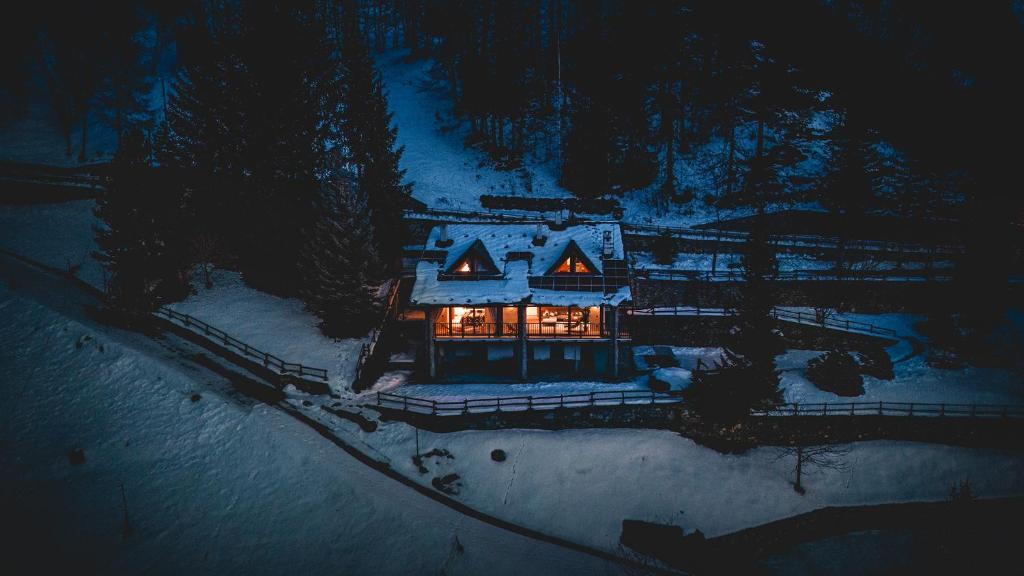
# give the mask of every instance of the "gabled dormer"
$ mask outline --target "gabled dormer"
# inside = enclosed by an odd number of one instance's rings
[[[502,275],[500,271],[481,240],[477,239],[462,255],[458,257],[452,265],[442,273],[444,279],[472,279],[500,277]]]
[[[564,251],[544,275],[551,276],[590,275],[599,275],[600,271],[586,255],[584,252],[574,240],[570,240]]]

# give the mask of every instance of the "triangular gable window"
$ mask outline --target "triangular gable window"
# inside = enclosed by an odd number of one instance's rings
[[[548,273],[549,274],[597,274],[597,269],[585,255],[573,239],[571,240],[563,253]]]
[[[482,243],[478,238],[454,264],[448,271],[449,274],[458,275],[484,275],[499,274],[498,268]]]

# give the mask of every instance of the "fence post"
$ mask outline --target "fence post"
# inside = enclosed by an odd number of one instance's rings
[[[265,367],[268,366],[269,362],[269,353],[266,353],[265,351],[264,356],[263,363]]]
[[[468,398],[464,398],[464,407],[463,412],[464,414],[468,414],[469,413],[468,408]]]
[[[913,410],[914,404],[912,403],[910,403],[909,412],[908,411],[908,416],[912,417],[913,415]]]
[[[799,414],[799,407],[798,409],[799,403],[795,402],[793,404],[793,415],[795,416]]]
[[[564,394],[560,394],[559,397],[560,398],[559,403],[559,408],[563,408],[564,406]]]
[[[625,406],[625,392],[624,390],[620,392],[621,398],[621,404],[619,404]]]
[[[828,412],[827,413],[828,408],[828,404],[826,401],[823,405],[823,416],[827,416]]]
[[[850,416],[854,416],[855,414],[855,408],[856,404],[855,402],[851,402],[850,411]]]
[[[879,416],[883,415],[883,406],[882,401],[879,401],[878,410],[878,414]]]

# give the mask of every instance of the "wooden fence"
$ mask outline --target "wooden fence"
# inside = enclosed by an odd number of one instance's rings
[[[772,308],[772,315],[776,320],[780,320],[828,328],[850,332],[851,331],[863,332],[893,338],[897,337],[897,332],[892,329],[873,325],[869,323],[854,321],[846,319],[820,318],[815,313],[807,313],[800,311],[791,311],[777,308]]]
[[[375,353],[382,334],[390,321],[397,313],[397,303],[400,285],[400,280],[396,277],[391,282],[385,304],[385,308],[380,323],[371,330],[369,341],[361,347],[360,354],[356,364],[353,386],[362,385],[362,381],[366,374],[367,365]]]
[[[756,411],[751,414],[757,416],[882,416],[931,417],[1024,418],[1024,405],[982,404],[932,403],[883,402],[810,403],[799,403],[781,404],[769,410]]]
[[[892,329],[854,320],[829,318],[820,319],[816,314],[799,311],[791,311],[773,307],[771,314],[777,320],[797,323],[850,332],[860,332],[877,335],[888,338],[898,338],[898,333]],[[705,308],[689,306],[668,306],[662,307],[637,308],[628,311],[629,314],[637,316],[714,316],[719,317],[732,315],[729,311],[721,308]]]
[[[616,390],[540,396],[487,397],[449,400],[414,397],[382,392],[376,394],[376,406],[430,416],[452,416],[498,412],[517,412],[566,408],[606,407],[681,404],[684,400],[677,394],[660,393],[647,390]],[[781,404],[769,410],[754,411],[750,415],[760,417],[814,416],[853,417],[860,416],[982,418],[1024,419],[1024,405],[883,402],[799,403]]]
[[[204,335],[212,341],[237,350],[262,362],[264,366],[276,369],[279,373],[295,375],[301,377],[313,377],[328,381],[328,373],[326,369],[309,367],[299,363],[288,362],[272,354],[257,349],[217,328],[190,315],[177,312],[166,307],[162,307],[153,312],[156,316],[180,323],[186,328]]]
[[[777,272],[769,279],[778,282],[841,281],[885,282],[900,283],[931,281],[941,283],[949,283],[954,279],[949,272],[901,270],[881,271],[849,270],[838,273],[834,270],[793,270]],[[714,272],[703,270],[680,269],[641,268],[633,270],[633,276],[640,279],[656,281],[671,281],[738,282],[746,281],[741,270],[718,270]]]
[[[556,395],[499,397],[466,398],[459,400],[441,400],[413,397],[381,392],[376,394],[376,403],[379,407],[401,410],[413,413],[436,416],[452,416],[475,413],[504,412],[516,412],[565,408],[608,407],[616,406],[676,404],[682,401],[678,395],[663,394],[647,390],[615,390],[613,391],[598,391]]]

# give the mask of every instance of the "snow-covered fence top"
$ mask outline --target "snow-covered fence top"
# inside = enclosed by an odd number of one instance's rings
[[[434,416],[454,416],[475,413],[504,412],[516,412],[565,408],[604,407],[646,405],[676,404],[682,401],[680,396],[635,389],[586,392],[556,395],[471,398],[464,398],[460,400],[439,400],[428,398],[420,398],[381,392],[376,394],[376,404],[381,407]]]
[[[301,377],[313,377],[328,381],[328,374],[326,369],[310,367],[299,363],[288,362],[272,354],[259,350],[215,327],[192,316],[178,312],[162,306],[153,313],[157,316],[181,323],[185,328],[205,336],[211,340],[224,346],[235,349],[262,362],[265,367],[276,369],[279,373],[294,375]]]
[[[869,323],[845,319],[839,319],[826,317],[822,319],[813,314],[800,311],[792,311],[779,308],[772,308],[772,316],[777,320],[815,326],[848,332],[857,332],[877,335],[889,338],[898,338],[898,333],[893,329],[874,325]],[[639,308],[628,310],[629,314],[637,316],[724,316],[731,315],[730,311],[720,308],[705,308],[690,306],[666,306],[662,307]]]
[[[772,276],[772,280],[789,282],[812,281],[840,281],[894,282],[898,283],[932,281],[937,282],[950,282],[953,278],[949,273],[943,274],[925,270],[919,271],[896,270],[879,272],[873,271],[851,270],[837,273],[833,270],[792,270],[781,271]],[[634,277],[647,280],[675,281],[739,282],[745,280],[741,270],[718,270],[713,272],[705,270],[684,269],[640,268],[633,271]]]
[[[983,404],[929,403],[888,402],[847,402],[845,403],[801,403],[781,404],[770,410],[753,412],[754,416],[919,416],[997,418],[1024,418],[1024,405]]]

